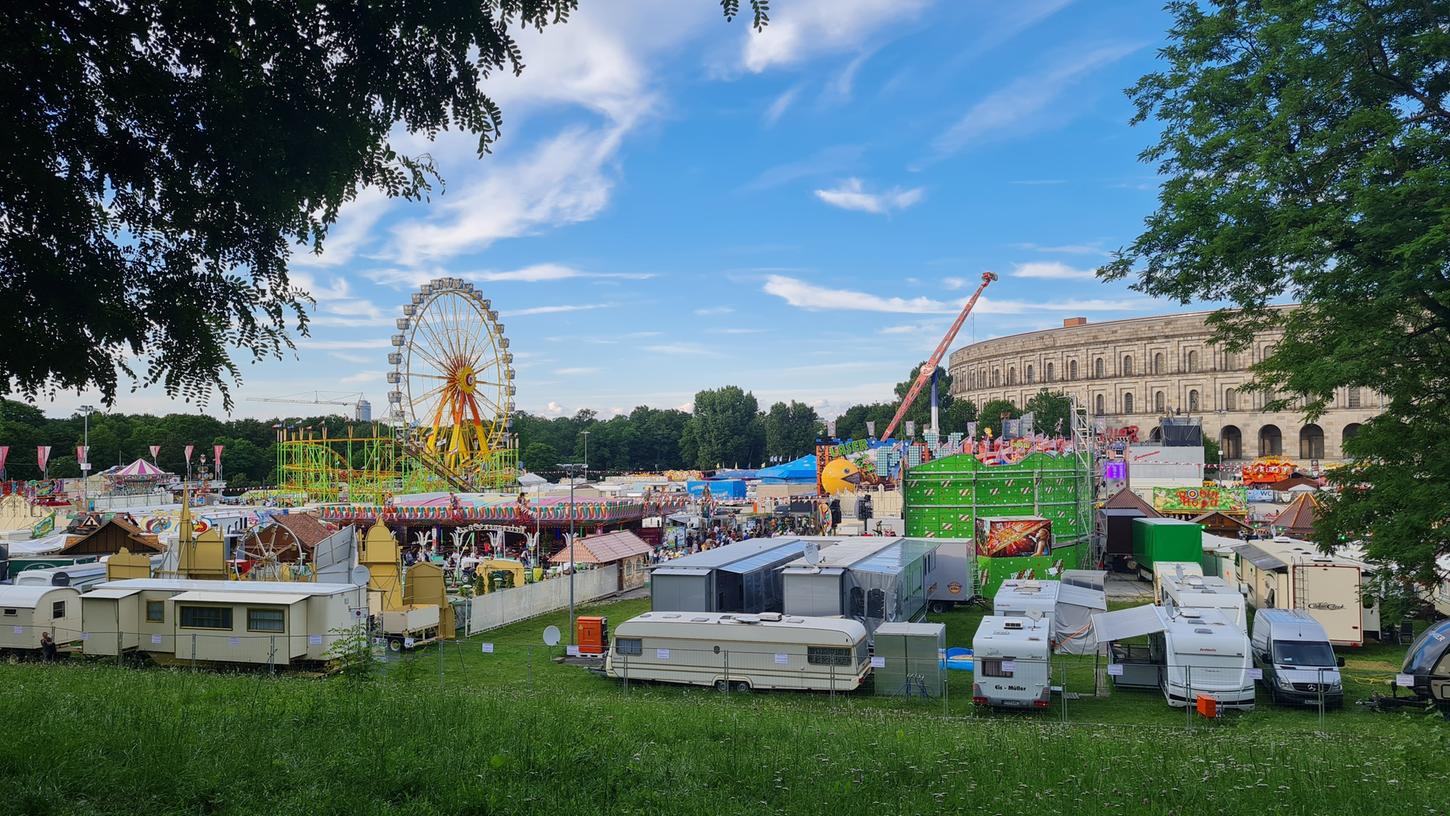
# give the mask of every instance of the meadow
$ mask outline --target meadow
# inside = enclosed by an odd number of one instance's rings
[[[1091,659],[1074,658],[1067,672],[1070,690],[1080,680],[1085,697],[1037,714],[996,715],[973,710],[967,674],[950,672],[950,697],[943,701],[792,693],[723,694],[708,690],[618,683],[554,661],[539,633],[563,616],[548,616],[384,663],[371,679],[135,668],[87,661],[0,665],[0,716],[7,725],[0,746],[0,784],[8,813],[513,813],[1144,813],[1444,813],[1450,800],[1450,722],[1420,713],[1370,713],[1352,704],[1327,714],[1321,730],[1317,712],[1267,707],[1209,722],[1168,708],[1156,694],[1120,692],[1093,698]],[[1349,655],[1354,697],[1376,690],[1397,659],[1391,646]],[[943,614],[952,644],[967,643],[979,611]],[[592,610],[620,621],[647,607],[648,601],[621,601]]]

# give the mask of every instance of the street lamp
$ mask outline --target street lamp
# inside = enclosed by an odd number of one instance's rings
[[[569,560],[569,644],[573,645],[575,641],[575,577],[574,543],[576,532],[575,478],[578,473],[587,469],[585,465],[569,463],[560,465],[561,470],[568,474],[570,482],[570,532],[568,544]]]
[[[590,432],[586,430],[581,432],[583,439],[583,473],[584,479],[587,483],[588,477],[588,439]]]
[[[88,497],[87,483],[91,466],[89,460],[88,422],[90,414],[97,410],[91,405],[83,405],[78,408],[83,414],[83,446],[85,453],[84,460],[79,463],[82,474],[81,490],[82,494],[82,510],[88,509],[87,501]]]

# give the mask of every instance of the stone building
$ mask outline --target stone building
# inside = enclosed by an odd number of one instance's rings
[[[1161,416],[1186,415],[1201,418],[1205,437],[1219,441],[1224,461],[1250,460],[1262,455],[1282,455],[1305,464],[1343,460],[1343,441],[1356,433],[1361,423],[1380,412],[1383,397],[1366,389],[1340,389],[1325,415],[1314,423],[1305,423],[1300,413],[1292,411],[1263,412],[1262,406],[1276,397],[1243,390],[1251,375],[1249,368],[1268,354],[1283,333],[1269,330],[1255,337],[1249,349],[1232,354],[1213,344],[1206,320],[1211,312],[1190,313],[1091,323],[1080,317],[1065,319],[1062,327],[985,340],[953,351],[949,359],[953,395],[982,405],[994,399],[1005,399],[1020,407],[1042,388],[1069,394],[1109,428],[1137,427],[1141,439],[1155,438]]]

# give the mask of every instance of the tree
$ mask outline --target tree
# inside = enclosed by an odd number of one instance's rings
[[[532,472],[551,471],[557,469],[558,463],[558,455],[556,449],[547,442],[532,442],[523,450],[522,465]]]
[[[765,453],[767,457],[779,457],[782,461],[795,459],[813,451],[820,434],[821,421],[814,408],[800,401],[793,401],[788,404],[784,402],[774,403],[764,417]]]
[[[1034,425],[1037,432],[1057,436],[1071,436],[1072,404],[1070,397],[1061,392],[1053,392],[1043,388],[1027,402],[1024,411],[1034,413]]]
[[[481,156],[501,134],[503,113],[483,91],[484,79],[505,70],[520,73],[525,65],[514,33],[566,22],[578,0],[376,3],[336,0],[291,4],[159,1],[142,3],[22,3],[12,9],[0,31],[0,111],[6,124],[0,135],[6,166],[0,173],[0,325],[25,342],[0,343],[0,395],[95,387],[113,404],[119,371],[189,400],[204,401],[217,389],[230,409],[229,385],[241,377],[231,349],[255,361],[292,348],[291,329],[307,334],[306,295],[288,277],[288,257],[295,243],[318,252],[341,207],[365,189],[411,200],[428,198],[439,178],[430,156],[401,154],[391,141],[393,133],[433,134],[452,127],[475,134]],[[766,24],[767,0],[750,0],[757,30]],[[739,0],[722,1],[727,19],[739,13]]]
[[[1001,434],[1002,424],[1001,420],[1004,414],[1009,418],[1019,418],[1022,412],[1014,404],[1007,400],[998,399],[989,401],[983,406],[979,420],[979,433],[983,433],[989,429],[993,438],[999,438]]]
[[[694,446],[695,466],[703,469],[748,465],[757,460],[763,435],[756,397],[736,386],[726,386],[719,389],[699,391],[695,396],[693,413],[687,427],[691,428],[690,440]]]
[[[1145,76],[1128,92],[1138,108],[1135,123],[1155,118],[1162,133],[1141,156],[1164,176],[1157,207],[1140,236],[1101,271],[1107,279],[1132,278],[1136,288],[1156,296],[1233,303],[1211,319],[1228,351],[1241,351],[1258,330],[1282,327],[1284,338],[1254,370],[1256,388],[1285,395],[1269,408],[1301,407],[1307,418],[1318,417],[1343,387],[1371,388],[1386,395],[1386,409],[1345,445],[1350,462],[1329,477],[1342,491],[1324,500],[1315,534],[1321,547],[1330,548],[1347,539],[1364,540],[1369,557],[1420,583],[1435,579],[1435,558],[1450,553],[1450,230],[1445,227],[1450,205],[1450,62],[1450,13],[1442,2],[1335,0],[1267,3],[1224,0],[1206,12],[1191,2],[1174,2],[1164,70]],[[1276,308],[1285,299],[1298,300],[1298,309]]]

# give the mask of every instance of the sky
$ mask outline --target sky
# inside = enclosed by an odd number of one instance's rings
[[[776,0],[765,32],[723,19],[714,0],[586,1],[566,25],[520,35],[527,69],[485,81],[506,120],[493,155],[477,158],[475,137],[447,132],[434,141],[398,132],[395,146],[436,158],[447,188],[427,202],[390,201],[367,190],[345,208],[320,257],[298,249],[292,275],[317,298],[310,335],[285,359],[244,366],[232,416],[312,413],[308,407],[256,401],[267,397],[362,394],[382,413],[393,323],[419,284],[444,275],[472,281],[499,312],[515,357],[517,408],[551,417],[591,408],[605,417],[643,405],[688,409],[696,390],[733,384],[752,391],[763,405],[798,398],[830,417],[854,403],[889,399],[892,386],[931,353],[985,270],[1000,274],[953,345],[1054,326],[1075,315],[1095,322],[1184,309],[1093,278],[1092,270],[1133,239],[1156,202],[1156,175],[1137,156],[1156,136],[1153,124],[1134,126],[1125,89],[1155,66],[1169,21],[1158,0],[1105,3],[1076,0]],[[116,411],[223,413],[219,398],[199,407],[123,386]],[[98,397],[70,392],[40,407],[61,416]]]

